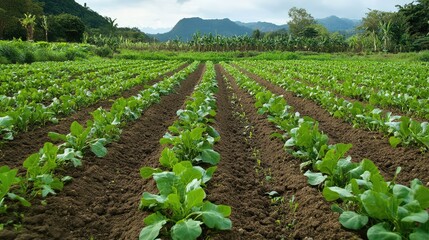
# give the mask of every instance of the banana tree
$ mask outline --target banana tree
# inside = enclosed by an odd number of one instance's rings
[[[27,40],[29,41],[33,41],[34,32],[34,28],[36,19],[36,16],[32,14],[28,13],[25,13],[24,16],[20,21],[23,27],[25,27],[27,32]]]

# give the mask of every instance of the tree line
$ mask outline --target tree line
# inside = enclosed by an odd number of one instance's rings
[[[19,39],[43,41],[68,42],[75,42],[92,41],[93,35],[100,39],[100,35],[110,37],[121,36],[133,41],[149,41],[148,36],[136,28],[119,28],[115,19],[107,17],[103,17],[86,6],[80,6],[72,0],[62,0],[61,2],[53,0],[2,0],[0,3],[0,40],[15,39]],[[63,12],[70,12],[74,14],[65,13]]]
[[[196,33],[190,41],[184,43],[179,40],[175,40],[164,43],[155,42],[137,28],[119,28],[115,20],[105,16],[101,21],[91,18],[91,24],[85,24],[80,17],[69,14],[45,15],[43,5],[39,1],[25,0],[2,0],[0,4],[0,40],[17,38],[33,40],[79,42],[87,42],[102,46],[108,46],[115,48],[121,45],[125,47],[176,50],[215,51],[269,51],[273,50],[290,51],[340,52],[344,51],[367,52],[396,52],[417,51],[429,49],[429,0],[417,0],[403,6],[397,6],[398,12],[385,12],[371,9],[362,20],[360,25],[356,29],[354,35],[348,36],[337,32],[331,33],[322,25],[317,23],[315,19],[304,9],[294,7],[289,10],[289,30],[281,30],[276,32],[264,33],[256,29],[251,36],[241,36],[227,37],[209,34],[205,35]],[[143,42],[153,42],[150,44],[140,44]],[[46,0],[45,3],[51,2]]]

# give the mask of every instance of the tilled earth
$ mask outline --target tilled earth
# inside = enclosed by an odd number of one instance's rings
[[[232,77],[219,65],[215,65],[219,89],[216,97],[218,108],[214,126],[219,132],[222,138],[214,147],[221,155],[221,161],[213,178],[208,184],[206,191],[209,200],[217,204],[223,204],[232,206],[231,219],[233,223],[233,230],[218,232],[205,229],[201,239],[361,239],[365,234],[344,230],[338,222],[338,214],[330,211],[330,203],[325,201],[319,189],[309,186],[299,167],[300,161],[286,152],[281,141],[270,135],[278,130],[262,115],[257,114],[253,97],[239,88]],[[74,180],[57,195],[47,198],[47,206],[40,204],[40,199],[33,200],[31,209],[18,209],[24,213],[21,227],[14,231],[10,226],[0,233],[0,239],[137,239],[143,225],[143,218],[150,213],[138,210],[139,198],[144,191],[155,192],[156,188],[152,180],[145,180],[140,177],[139,170],[142,166],[157,166],[162,148],[158,141],[176,119],[176,111],[181,108],[204,72],[205,67],[202,63],[172,94],[162,97],[161,102],[149,108],[138,120],[127,125],[123,130],[120,140],[109,145],[107,157],[97,158],[88,152],[81,168],[60,170],[63,174],[72,176]],[[428,170],[425,162],[428,157],[417,149],[407,148],[392,149],[384,137],[380,134],[353,128],[348,124],[334,118],[312,101],[301,98],[243,69],[243,74],[247,74],[274,93],[283,95],[289,104],[299,113],[315,118],[320,124],[320,129],[330,137],[332,143],[352,143],[354,147],[349,153],[356,162],[368,157],[377,164],[388,180],[392,177],[398,165],[404,169],[399,176],[399,181],[406,184],[415,177],[429,182]],[[0,159],[5,164],[15,167],[21,165],[26,156],[37,151],[46,142],[48,131],[67,132],[71,122],[75,120],[83,122],[89,118],[89,112],[100,106],[109,107],[112,101],[107,101],[80,111],[56,125],[43,127],[21,135],[11,143],[0,148],[3,154]],[[122,94],[129,97],[138,92],[142,85]],[[271,191],[278,192],[273,198],[268,195]]]

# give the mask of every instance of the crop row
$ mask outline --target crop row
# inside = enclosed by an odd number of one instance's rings
[[[70,133],[65,135],[51,132],[49,135],[53,141],[59,141],[60,143],[56,145],[50,142],[45,143],[43,148],[30,156],[24,161],[23,166],[26,171],[25,176],[17,176],[18,169],[11,169],[7,166],[0,167],[0,213],[5,213],[8,207],[7,204],[14,201],[18,201],[24,206],[30,206],[29,202],[21,196],[27,196],[32,198],[38,196],[45,197],[63,188],[65,182],[72,179],[67,176],[61,178],[55,173],[59,168],[71,165],[75,167],[80,166],[84,154],[90,150],[99,157],[104,157],[107,153],[105,145],[118,139],[121,132],[121,128],[128,122],[138,119],[144,110],[150,106],[160,101],[160,97],[171,93],[175,87],[197,68],[199,62],[194,62],[186,68],[172,76],[141,91],[138,95],[130,97],[126,99],[122,98],[117,99],[113,104],[110,111],[100,108],[91,113],[94,120],[87,121],[86,127],[77,122],[73,122],[70,127]]]
[[[143,167],[140,171],[143,178],[153,177],[158,188],[159,194],[143,193],[140,203],[140,209],[150,209],[155,212],[144,219],[145,226],[140,233],[139,240],[153,240],[157,238],[163,228],[174,239],[192,240],[198,238],[202,233],[202,224],[209,228],[221,230],[231,229],[232,224],[228,217],[231,213],[231,207],[223,205],[216,205],[205,199],[206,195],[204,188],[212,176],[220,159],[220,154],[213,149],[214,143],[220,140],[218,132],[209,124],[213,122],[216,114],[216,100],[214,95],[217,90],[217,85],[213,63],[208,62],[202,79],[187,102],[185,108],[177,111],[178,119],[168,128],[169,130],[159,142],[166,146],[162,152],[159,161],[162,168]],[[199,164],[209,164],[213,166],[206,169],[202,168]]]
[[[368,239],[429,239],[429,215],[427,211],[429,207],[429,188],[425,187],[418,179],[412,180],[410,187],[395,183],[396,176],[400,171],[399,167],[392,182],[386,182],[373,162],[365,159],[358,163],[352,161],[351,157],[346,155],[347,151],[351,148],[351,144],[338,143],[334,145],[328,145],[329,137],[318,130],[318,122],[306,116],[302,117],[287,104],[283,96],[277,96],[242,73],[238,69],[223,63],[224,68],[233,76],[240,87],[248,91],[255,99],[258,113],[267,115],[269,121],[276,125],[284,133],[276,135],[285,142],[285,149],[290,153],[303,160],[301,167],[308,170],[305,174],[308,178],[309,184],[323,187],[323,195],[326,200],[335,202],[332,206],[333,210],[340,213],[339,221],[345,228],[356,230],[368,227],[367,234]]]
[[[410,66],[406,67],[389,64],[365,64],[363,67],[358,64],[346,62],[330,62],[329,65],[318,62],[309,61],[304,63],[296,61],[297,62],[270,62],[270,66],[298,81],[303,81],[314,86],[319,86],[325,89],[329,89],[335,92],[345,96],[366,101],[373,105],[381,107],[395,107],[406,113],[409,112],[416,116],[429,119],[429,110],[427,106],[429,103],[429,93],[428,80],[429,76],[425,70],[427,66],[415,63]],[[375,66],[381,69],[374,69]],[[267,64],[268,62],[264,62],[261,64]],[[357,71],[363,71],[358,74]]]
[[[13,94],[23,89],[35,88],[40,90],[44,90],[56,84],[61,84],[65,80],[72,81],[75,79],[87,78],[88,79],[94,79],[108,73],[112,74],[117,72],[126,70],[126,67],[136,67],[143,64],[140,62],[116,61],[107,61],[103,62],[99,61],[83,61],[81,62],[70,62],[60,63],[56,62],[36,63],[23,67],[22,65],[7,65],[9,67],[2,70],[0,74],[0,80],[4,87],[0,90],[0,94],[5,95]]]
[[[416,145],[425,150],[429,149],[429,131],[428,122],[420,122],[412,119],[406,116],[396,116],[389,112],[386,113],[370,104],[365,105],[359,102],[351,102],[343,98],[338,97],[330,91],[322,89],[319,87],[313,87],[298,81],[292,78],[288,74],[274,73],[275,68],[270,66],[251,63],[252,62],[238,62],[237,64],[249,70],[281,87],[298,95],[312,100],[318,103],[334,117],[341,118],[357,127],[361,127],[366,128],[372,131],[378,131],[391,136],[389,139],[390,144],[394,147],[400,144],[405,145]]]
[[[162,61],[158,62],[148,62],[141,67],[137,67],[128,71],[121,71],[110,76],[104,75],[95,79],[87,78],[79,80],[68,81],[68,79],[63,79],[61,85],[55,84],[46,90],[49,96],[58,95],[62,96],[51,99],[44,99],[44,91],[36,89],[25,89],[21,90],[13,97],[0,96],[0,106],[3,111],[0,114],[0,136],[6,140],[12,140],[14,134],[18,132],[27,131],[30,126],[39,125],[43,125],[49,121],[56,123],[58,114],[67,115],[79,108],[93,104],[102,99],[105,99],[131,87],[147,82],[159,76],[160,72],[167,72],[175,69],[183,63],[173,61],[166,63]],[[46,106],[42,101],[50,101],[50,104]]]

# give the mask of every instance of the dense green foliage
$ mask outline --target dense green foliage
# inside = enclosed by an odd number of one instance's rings
[[[42,3],[43,9],[45,14],[50,15],[59,15],[65,13],[75,16],[80,18],[84,24],[90,28],[100,28],[105,27],[108,23],[106,19],[102,16],[88,7],[82,6],[73,0],[63,0],[59,1],[55,0],[36,0],[34,1]]]
[[[30,63],[38,61],[63,61],[74,60],[78,58],[87,58],[92,55],[95,48],[87,44],[76,44],[56,43],[52,43],[42,42],[34,43],[18,41],[0,41],[0,64],[15,63]]]

